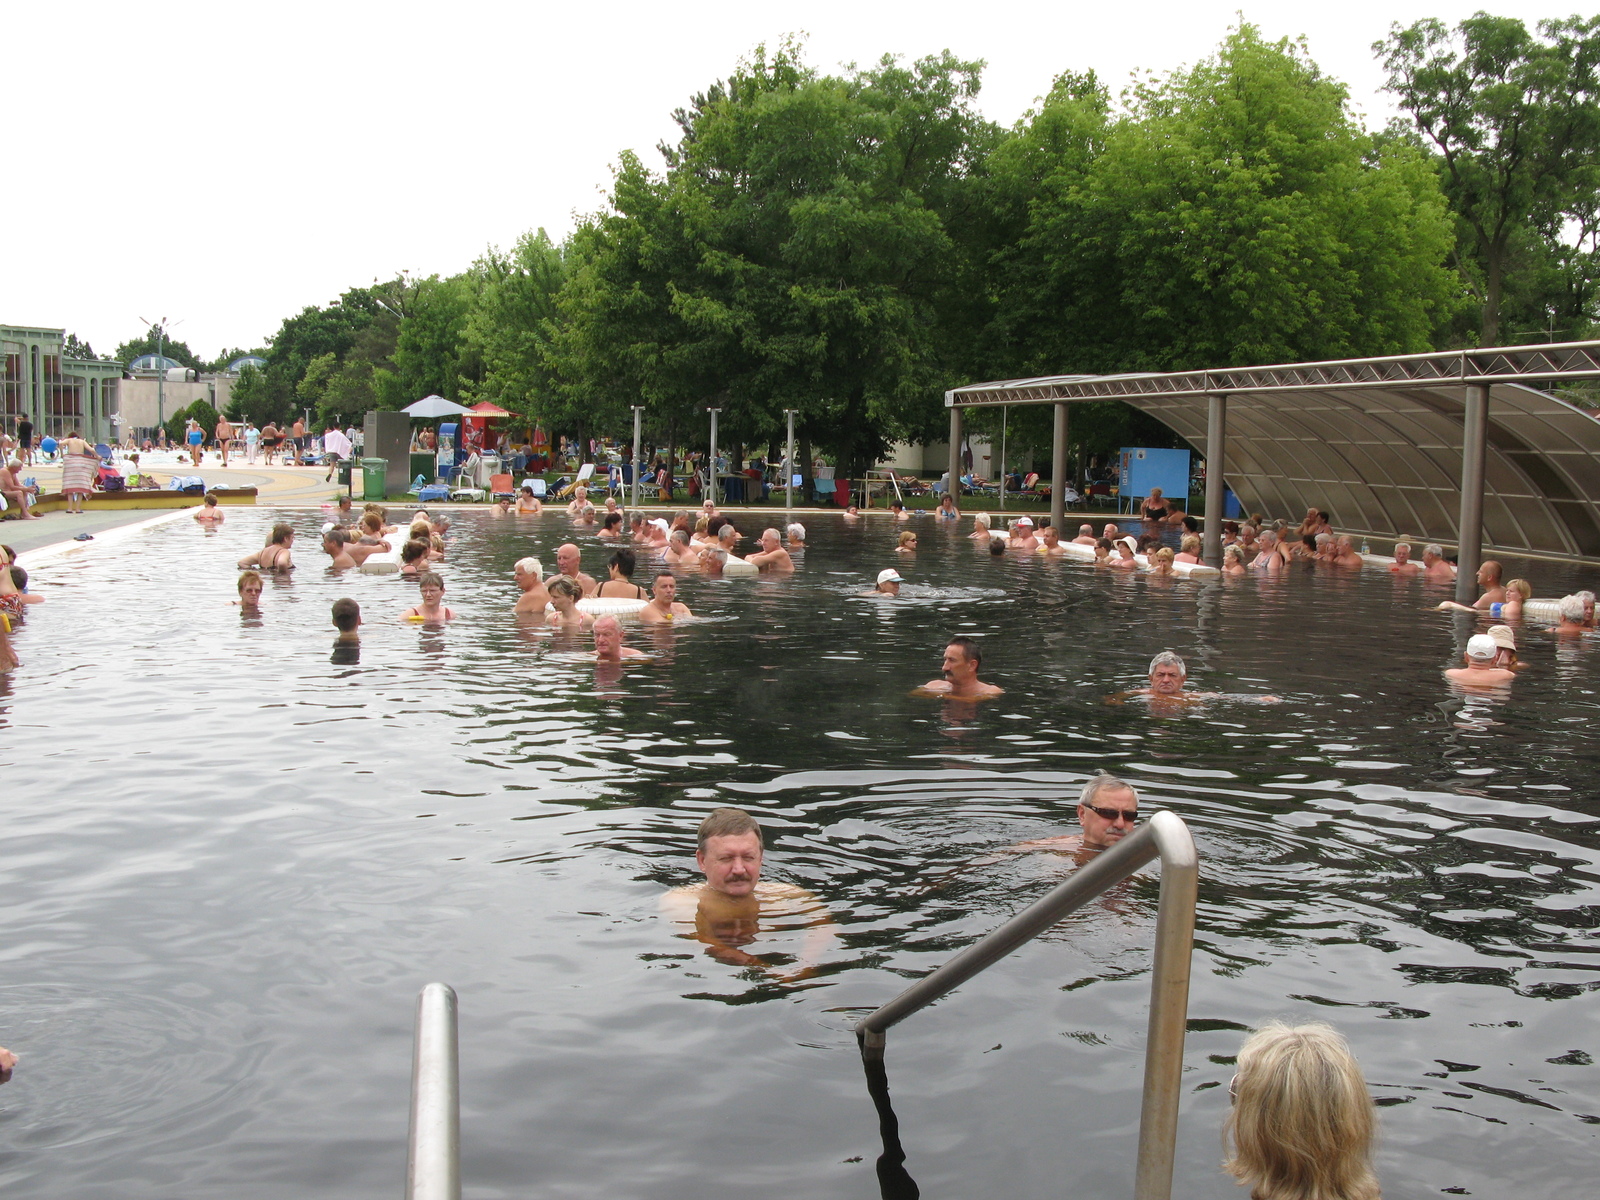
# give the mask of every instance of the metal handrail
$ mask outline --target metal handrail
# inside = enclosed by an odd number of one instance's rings
[[[1147,823],[1106,850],[1041,899],[861,1020],[856,1028],[865,1060],[883,1059],[887,1029],[950,992],[1157,857],[1162,863],[1135,1191],[1135,1200],[1168,1200],[1171,1193],[1198,880],[1198,858],[1189,829],[1175,813],[1160,810]]]
[[[447,984],[431,981],[419,993],[416,1012],[406,1192],[406,1200],[461,1200],[460,1161],[459,1068],[456,994]]]

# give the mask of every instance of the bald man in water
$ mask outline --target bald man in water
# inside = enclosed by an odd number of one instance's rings
[[[557,574],[549,577],[544,581],[546,587],[560,575],[565,575],[579,585],[585,597],[594,595],[597,585],[595,579],[581,571],[581,552],[575,544],[569,543],[560,546],[556,551]]]

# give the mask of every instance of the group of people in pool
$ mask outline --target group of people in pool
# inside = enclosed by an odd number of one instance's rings
[[[1244,1039],[1229,1090],[1232,1103],[1223,1127],[1231,1152],[1223,1167],[1258,1200],[1378,1200],[1380,1190],[1372,1162],[1377,1116],[1360,1067],[1343,1036],[1323,1022],[1294,1026],[1269,1021]],[[684,936],[704,945],[706,955],[728,965],[761,971],[787,983],[814,976],[837,933],[832,916],[819,898],[802,887],[762,878],[765,848],[761,825],[744,810],[727,807],[714,810],[700,822],[694,859],[702,881],[670,890],[661,901],[662,914],[682,927]],[[1139,798],[1135,787],[1102,772],[1090,778],[1080,792],[1076,815],[1082,832],[1021,842],[1001,853],[1053,852],[1070,856],[1078,866],[1122,840],[1136,826]],[[761,935],[763,922],[805,929],[804,941],[795,967],[775,967],[748,949]]]

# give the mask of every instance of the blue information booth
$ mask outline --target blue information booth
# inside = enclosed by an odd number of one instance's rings
[[[1130,448],[1123,447],[1119,456],[1119,508],[1135,513],[1152,488],[1161,488],[1164,495],[1187,509],[1191,474],[1191,451],[1183,449]]]

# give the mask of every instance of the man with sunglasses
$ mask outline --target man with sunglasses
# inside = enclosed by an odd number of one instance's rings
[[[1016,850],[1046,849],[1059,852],[1100,851],[1109,848],[1133,830],[1138,816],[1138,797],[1135,789],[1125,781],[1103,772],[1091,778],[1082,788],[1076,814],[1083,833],[1033,840],[1017,844]]]

